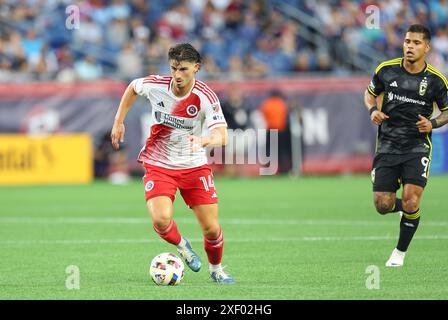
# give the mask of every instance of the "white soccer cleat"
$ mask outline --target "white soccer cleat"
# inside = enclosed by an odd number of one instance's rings
[[[399,267],[403,266],[406,252],[399,251],[399,250],[395,248],[392,252],[392,253],[389,259],[386,263],[386,266],[389,267]]]
[[[223,267],[216,270],[210,270],[210,276],[213,281],[218,283],[227,284],[231,284],[236,283],[235,279],[226,272],[224,271],[224,267]]]
[[[185,242],[185,246],[182,248],[178,248],[177,250],[182,258],[184,259],[186,263],[192,271],[197,272],[200,270],[201,266],[201,260],[198,254],[194,251],[193,250],[190,242],[188,239],[184,238]]]

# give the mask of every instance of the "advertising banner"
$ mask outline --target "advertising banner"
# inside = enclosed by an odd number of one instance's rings
[[[0,134],[0,185],[41,184],[78,184],[88,183],[93,179],[92,144],[90,136],[86,134],[63,134],[40,136],[33,136],[21,134]]]
[[[304,174],[344,174],[370,171],[376,140],[376,127],[370,121],[368,113],[363,104],[363,93],[371,78],[367,77],[304,77],[300,78],[266,79],[231,81],[207,81],[208,85],[216,92],[222,103],[228,99],[230,94],[236,90],[241,92],[245,102],[242,106],[252,120],[250,129],[257,132],[247,132],[246,136],[256,137],[248,140],[245,152],[251,154],[251,148],[261,149],[266,141],[263,134],[259,134],[261,123],[259,108],[264,99],[275,89],[281,92],[290,110],[291,143],[295,159],[300,158],[301,162],[293,161],[293,167]],[[94,149],[106,142],[122,95],[128,83],[106,80],[74,84],[45,83],[21,84],[0,84],[0,133],[44,134],[71,133],[87,133],[91,138]],[[149,133],[151,106],[146,99],[139,97],[125,120],[126,132],[124,145],[131,171],[141,170],[141,166],[136,162],[136,158]],[[434,147],[431,174],[448,172],[448,135],[444,128],[433,131]],[[225,148],[242,149],[231,144]],[[6,150],[2,144],[1,149]],[[253,170],[254,174],[259,170]]]

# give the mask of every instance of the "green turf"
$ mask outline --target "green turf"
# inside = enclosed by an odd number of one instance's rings
[[[396,243],[399,215],[380,216],[373,210],[370,180],[368,176],[350,177],[306,177],[298,179],[271,177],[251,179],[216,179],[220,203],[220,217],[225,237],[224,264],[237,281],[236,285],[218,285],[210,281],[206,268],[195,274],[187,269],[184,281],[177,287],[158,287],[152,283],[148,275],[149,261],[159,253],[175,249],[159,239],[153,230],[147,213],[140,181],[135,181],[126,186],[114,186],[100,181],[87,186],[0,187],[0,299],[295,299],[448,299],[448,252],[448,220],[445,199],[448,176],[435,176],[431,178],[423,198],[421,223],[403,268],[387,269],[384,264]],[[190,238],[205,263],[206,259],[199,227],[179,196],[175,204],[175,216],[181,233]],[[74,264],[80,269],[80,290],[66,289],[66,268]],[[366,289],[367,269],[371,265],[379,267],[379,289]]]

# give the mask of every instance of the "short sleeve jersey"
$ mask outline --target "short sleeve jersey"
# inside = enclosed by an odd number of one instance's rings
[[[135,79],[132,84],[134,89],[137,94],[146,98],[151,102],[152,110],[149,136],[138,157],[139,162],[171,169],[187,169],[201,166],[207,163],[206,153],[204,148],[192,153],[188,135],[202,136],[205,126],[210,130],[220,127],[228,127],[223,115],[218,97],[205,83],[196,80],[190,92],[183,97],[176,97],[171,89],[172,77],[152,75],[144,78]]]
[[[448,110],[448,83],[446,78],[432,66],[427,63],[425,68],[422,72],[415,74],[408,73],[403,66],[403,57],[381,63],[377,68],[367,89],[370,94],[376,97],[382,94],[380,110],[390,117],[378,127],[378,137],[376,149],[376,153],[404,154],[409,153],[426,153],[431,151],[431,133],[419,133],[416,123],[419,119],[419,114],[429,119],[433,116],[436,106],[442,111]]]

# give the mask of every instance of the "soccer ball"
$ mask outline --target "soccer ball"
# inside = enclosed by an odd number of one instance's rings
[[[182,280],[184,276],[184,265],[181,259],[173,253],[161,253],[152,260],[149,273],[152,279],[157,285],[161,285],[165,286],[170,285],[175,285],[179,284]]]

